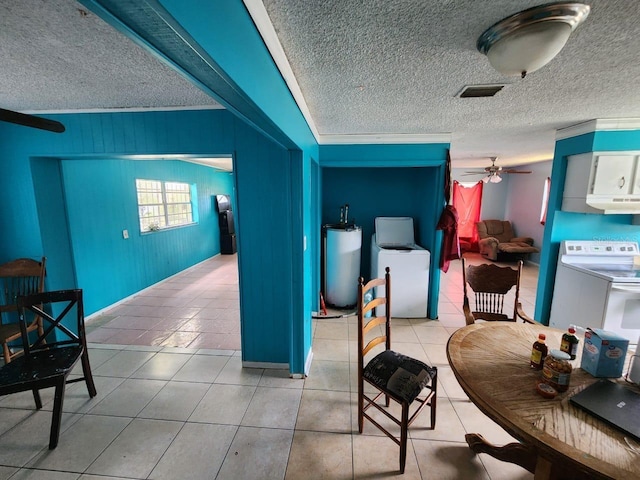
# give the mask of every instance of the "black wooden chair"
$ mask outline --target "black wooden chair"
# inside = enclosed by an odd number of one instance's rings
[[[420,361],[391,350],[391,331],[390,272],[387,266],[385,277],[371,280],[365,284],[363,277],[359,278],[357,306],[358,326],[358,420],[359,432],[362,433],[365,418],[392,439],[400,448],[400,473],[404,473],[406,461],[408,428],[425,406],[430,406],[431,413],[430,428],[434,430],[436,419],[437,380],[437,367],[427,365]],[[366,411],[372,406],[400,427],[400,438],[391,433]],[[365,301],[365,294],[376,286],[385,286],[385,296],[375,298],[368,302]],[[402,410],[400,419],[393,415],[388,408],[390,404],[389,398],[400,404]],[[366,361],[365,357],[377,346],[383,344],[384,350]],[[364,381],[374,387],[377,391],[373,397],[364,391]],[[373,312],[376,307],[385,307],[384,316],[374,316]],[[410,416],[410,410],[415,401],[417,407]],[[427,393],[420,397],[424,389]],[[384,405],[380,401],[384,397]]]
[[[36,408],[42,408],[39,390],[55,386],[52,424],[50,432],[49,448],[54,449],[58,443],[65,388],[65,384],[85,380],[90,397],[95,397],[96,391],[91,372],[86,343],[82,295],[81,289],[39,293],[22,297],[18,297],[17,301],[24,353],[0,368],[0,396],[29,390],[33,392]],[[27,312],[37,314],[43,319],[44,333],[31,343],[25,320]],[[83,377],[67,379],[79,359],[81,361]],[[47,312],[61,312],[52,314]]]

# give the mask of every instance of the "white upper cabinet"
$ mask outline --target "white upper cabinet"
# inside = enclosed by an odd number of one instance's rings
[[[621,195],[633,193],[634,181],[637,160],[637,156],[631,155],[594,155],[593,164],[593,182],[592,187],[588,193],[595,195]]]
[[[616,214],[635,214],[640,213],[640,170],[639,164],[640,152],[593,152],[568,157],[567,172],[563,197],[562,210],[571,212]]]

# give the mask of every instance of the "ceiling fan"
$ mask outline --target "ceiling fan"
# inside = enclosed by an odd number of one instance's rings
[[[528,174],[533,173],[529,170],[517,170],[510,168],[504,168],[501,166],[496,166],[495,163],[497,157],[490,157],[492,164],[479,171],[467,171],[462,175],[479,175],[481,174],[486,176],[481,180],[485,183],[498,183],[502,181],[501,174]]]
[[[57,121],[48,119],[41,117],[17,112],[0,108],[0,121],[3,121],[25,126],[49,131],[57,133],[61,133],[65,131],[65,128],[63,124]]]

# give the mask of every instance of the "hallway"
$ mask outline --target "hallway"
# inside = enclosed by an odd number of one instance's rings
[[[121,303],[87,320],[88,341],[92,343],[123,345],[141,345],[165,347],[199,348],[225,350],[240,350],[240,324],[237,259],[235,255],[218,255],[196,265],[127,299]]]

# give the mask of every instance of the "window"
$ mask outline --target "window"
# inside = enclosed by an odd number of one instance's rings
[[[540,217],[540,223],[545,226],[548,206],[551,184],[551,180],[548,176],[545,181],[544,186],[542,201]]]
[[[140,231],[145,232],[194,223],[191,188],[189,184],[177,182],[163,182],[154,180],[136,179],[136,184],[140,225]]]

